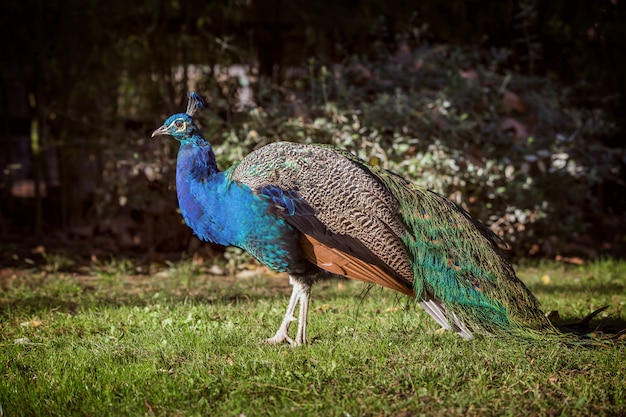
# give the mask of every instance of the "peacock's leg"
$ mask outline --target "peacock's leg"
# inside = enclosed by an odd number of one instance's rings
[[[306,324],[311,284],[307,281],[302,281],[290,276],[290,282],[292,286],[292,292],[286,313],[276,333],[273,337],[265,341],[270,344],[277,344],[286,341],[292,345],[302,345],[306,343]],[[300,312],[298,320],[298,329],[295,340],[288,336],[288,332],[291,322],[296,320],[294,315],[296,307],[300,302]]]
[[[307,321],[310,296],[311,285],[307,282],[308,283],[300,283],[301,288],[299,292],[300,304],[300,311],[298,319],[298,327],[296,335],[296,345],[306,345],[306,327]]]

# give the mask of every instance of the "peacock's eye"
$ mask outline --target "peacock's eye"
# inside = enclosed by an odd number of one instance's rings
[[[180,128],[178,129],[182,128],[183,124],[181,121],[176,121],[175,124],[176,128]]]

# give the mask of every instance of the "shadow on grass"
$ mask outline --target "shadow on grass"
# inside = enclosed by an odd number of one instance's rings
[[[608,337],[622,333],[626,328],[626,320],[620,317],[609,316],[587,320],[588,316],[580,318],[578,317],[567,317],[555,319],[551,319],[555,325],[565,333],[572,333],[580,335],[592,334],[603,335]]]
[[[539,283],[528,286],[541,302],[544,298],[555,298],[565,296],[574,300],[578,297],[582,299],[597,298],[607,299],[606,308],[608,315],[603,317],[605,308],[599,308],[585,316],[575,316],[564,312],[556,311],[550,312],[551,320],[557,325],[566,329],[571,329],[576,333],[581,333],[598,331],[615,334],[626,329],[626,319],[622,317],[622,306],[615,304],[626,301],[626,285],[615,280],[611,282],[598,282],[588,281],[583,283],[575,281],[545,285]],[[617,310],[618,316],[611,312]]]

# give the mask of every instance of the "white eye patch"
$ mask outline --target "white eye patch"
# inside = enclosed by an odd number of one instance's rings
[[[187,122],[181,122],[180,120],[176,120],[167,127],[170,128],[174,127],[176,130],[176,132],[182,132],[186,130],[187,128]]]

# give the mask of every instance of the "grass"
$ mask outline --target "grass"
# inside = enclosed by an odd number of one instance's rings
[[[440,332],[427,315],[390,291],[375,289],[364,295],[364,285],[356,282],[327,282],[314,286],[308,331],[311,343],[305,347],[269,346],[258,342],[272,335],[280,321],[290,292],[287,278],[262,269],[246,271],[238,278],[211,275],[190,261],[157,270],[144,266],[140,273],[128,261],[100,264],[78,272],[63,272],[64,260],[55,258],[53,268],[0,269],[0,415],[170,416],[276,416],[282,415],[365,416],[568,415],[626,415],[626,348],[623,344],[602,348],[571,347],[552,343],[533,343],[487,338],[466,342],[452,334]],[[518,268],[520,276],[542,301],[545,310],[558,310],[563,320],[580,319],[596,308],[609,303],[609,315],[623,324],[626,295],[626,263],[607,260],[576,267],[552,263],[528,265]]]

